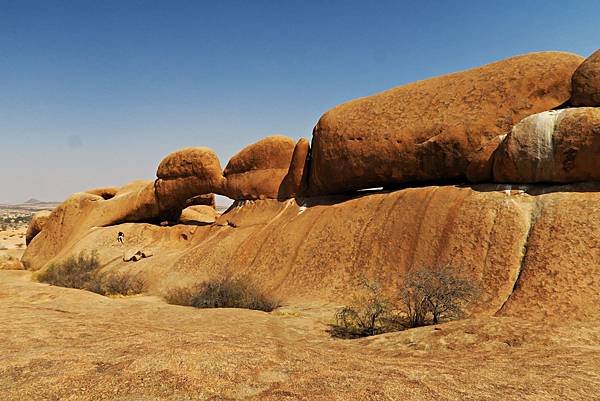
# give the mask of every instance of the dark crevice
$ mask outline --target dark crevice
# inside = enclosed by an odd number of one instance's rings
[[[508,296],[501,306],[494,315],[499,316],[515,292],[520,287],[522,274],[525,268],[524,265],[528,256],[529,250],[529,246],[530,238],[538,219],[542,212],[543,207],[539,203],[537,199],[536,199],[531,212],[529,225],[523,246],[523,251],[522,256],[519,262],[518,271],[517,275],[512,288]]]

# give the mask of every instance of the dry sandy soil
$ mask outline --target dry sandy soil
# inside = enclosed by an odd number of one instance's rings
[[[20,260],[26,248],[25,238],[28,225],[30,220],[34,213],[45,210],[51,210],[59,204],[52,202],[41,202],[32,199],[26,203],[18,204],[6,204],[0,203],[0,270],[5,269],[18,269],[22,267]]]
[[[25,233],[27,229],[27,225],[23,225],[17,228],[8,228],[5,230],[0,229],[0,270],[8,268],[13,269],[21,267],[19,261],[25,249]]]
[[[600,399],[597,389],[600,384],[600,324],[596,322],[529,322],[512,318],[487,318],[471,319],[357,340],[333,339],[326,333],[331,307],[311,305],[292,308],[284,307],[271,313],[231,309],[202,310],[165,304],[160,298],[145,296],[110,298],[79,290],[55,287],[31,281],[30,271],[0,271],[0,400],[385,400],[585,400]]]

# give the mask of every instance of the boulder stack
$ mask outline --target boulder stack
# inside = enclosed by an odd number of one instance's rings
[[[571,98],[571,76],[584,59],[580,56],[561,52],[543,52],[514,57],[478,68],[413,83],[337,106],[323,115],[314,129],[310,175],[310,191],[314,194],[324,194],[376,187],[385,187],[416,182],[462,180],[470,163],[487,142],[507,132],[524,117],[560,106]]]

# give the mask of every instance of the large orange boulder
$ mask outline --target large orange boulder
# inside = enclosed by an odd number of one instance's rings
[[[574,106],[600,106],[600,50],[598,50],[583,62],[577,69],[573,75],[572,80],[572,84],[573,90],[571,102]]]
[[[48,210],[44,210],[34,214],[28,226],[25,237],[26,242],[27,246],[35,236],[41,232],[47,221],[51,213],[52,212]]]
[[[477,68],[413,83],[337,106],[323,115],[314,129],[311,158],[310,189],[313,193],[333,193],[359,189],[426,181],[464,179],[467,168],[487,142],[511,129],[513,125],[529,115],[552,109],[568,101],[571,96],[571,76],[584,59],[580,56],[561,52],[543,52],[518,56]]]
[[[195,196],[217,192],[221,190],[224,181],[219,160],[214,151],[205,147],[194,147],[179,150],[170,154],[162,160],[157,169],[156,192],[161,210],[182,209],[186,200]]]
[[[495,153],[493,172],[495,182],[520,183],[553,182],[563,183],[600,180],[600,112],[600,108],[573,108],[546,112],[528,117],[514,127]]]
[[[289,137],[277,135],[267,137],[246,147],[231,158],[223,172],[226,182],[223,194],[235,200],[270,199],[276,199],[280,197],[280,188],[290,169],[295,147],[293,140]]]

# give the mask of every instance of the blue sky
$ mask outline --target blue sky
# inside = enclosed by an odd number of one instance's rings
[[[412,81],[467,68],[530,51],[561,50],[587,55],[600,47],[600,1],[559,2],[543,1],[417,1],[412,2],[294,1],[8,1],[0,0],[0,171],[2,179],[0,202],[19,202],[31,197],[47,200],[61,200],[73,192],[97,186],[120,185],[134,179],[153,178],[159,161],[169,152],[185,146],[211,146],[219,155],[223,164],[241,148],[265,136],[276,133],[310,138],[312,128],[322,113],[337,104]]]

